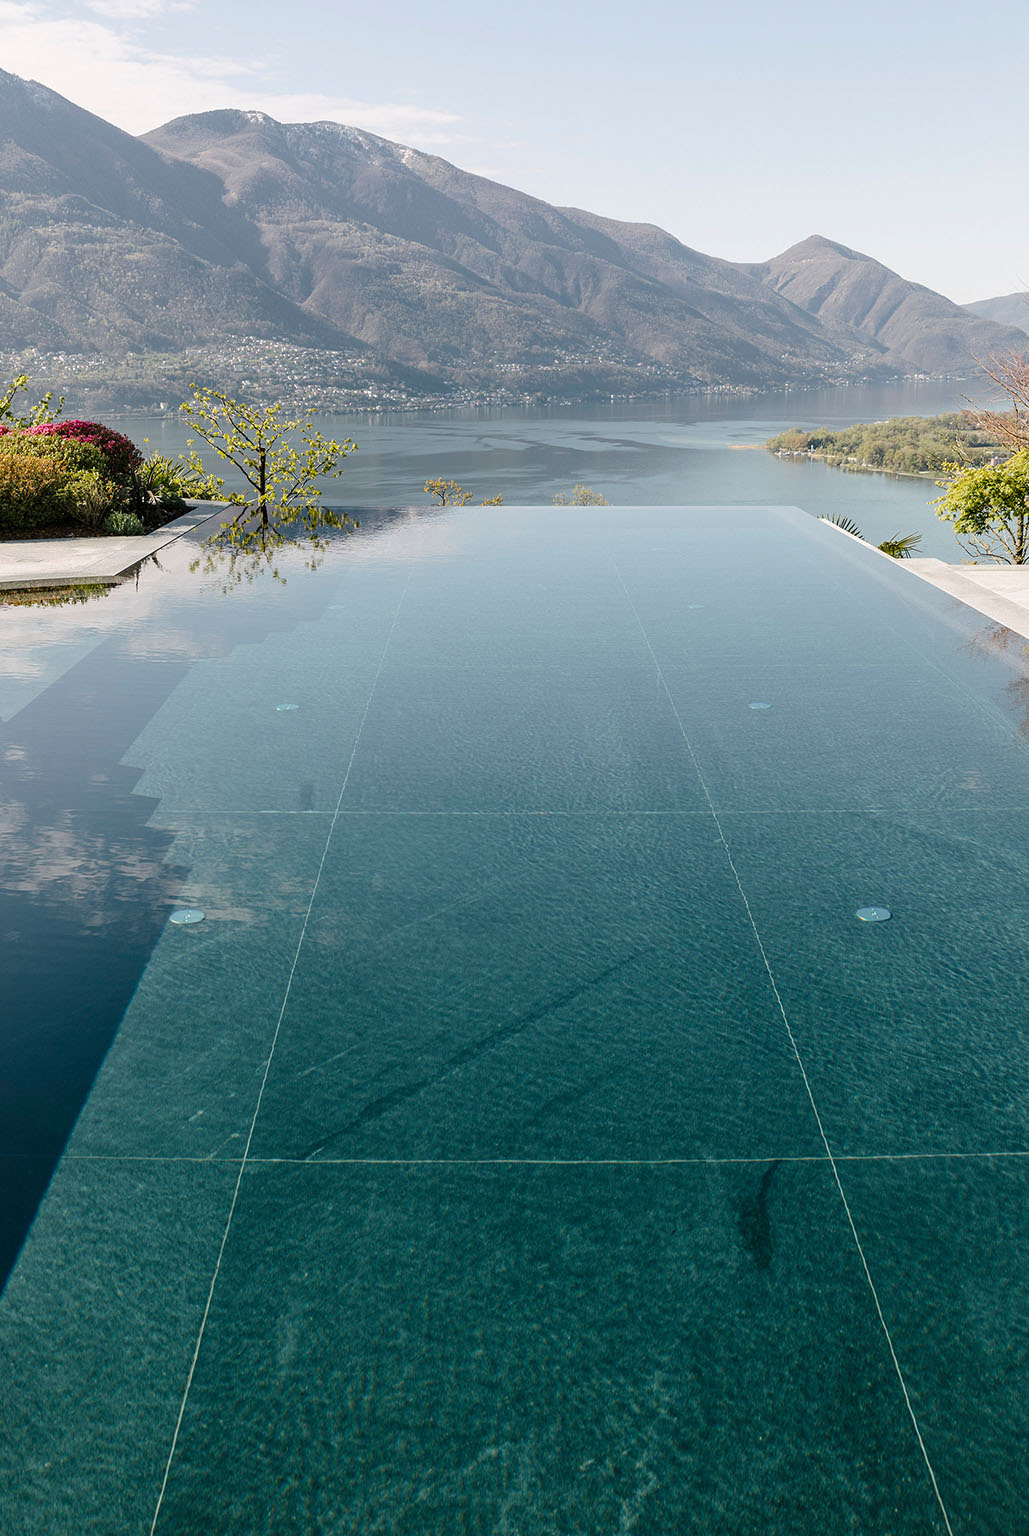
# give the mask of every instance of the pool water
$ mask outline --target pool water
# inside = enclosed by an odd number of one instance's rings
[[[1024,643],[868,548],[791,508],[473,509],[370,515],[311,571],[302,549],[240,586],[194,572],[195,539],[94,605],[0,613],[5,977],[1,1232],[10,1273],[0,1306],[4,1370],[0,1515],[5,1533],[356,1533],[594,1536],[604,1533],[997,1533],[1025,1531],[1029,1327],[1026,943],[1029,924],[1029,694]]]

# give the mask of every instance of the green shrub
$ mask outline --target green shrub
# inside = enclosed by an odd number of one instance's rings
[[[192,451],[188,457],[182,455],[173,457],[156,453],[150,455],[137,472],[137,478],[145,483],[148,489],[165,504],[177,500],[181,503],[181,510],[185,510],[185,499],[216,499],[224,484],[223,480],[205,471],[198,455]]]
[[[97,446],[53,435],[32,434],[26,431],[11,431],[0,437],[0,529],[10,532],[69,522],[81,523],[85,528],[98,528],[109,513],[124,509],[125,491],[110,476],[107,456]]]
[[[121,512],[124,507],[124,490],[97,469],[81,469],[66,475],[60,490],[60,496],[67,518],[90,529],[99,529],[109,514]]]
[[[0,531],[7,533],[28,531],[64,520],[62,490],[65,477],[63,467],[57,459],[0,452]]]
[[[9,455],[38,458],[62,465],[67,470],[95,470],[102,473],[108,470],[108,460],[102,450],[95,445],[59,436],[43,435],[15,429],[0,436],[0,457]]]
[[[202,464],[194,451],[187,457],[175,457],[154,453],[134,469],[127,488],[126,507],[142,520],[147,529],[157,529],[188,510],[188,499],[209,499],[217,496],[223,485],[223,480],[204,472]]]
[[[102,521],[102,531],[107,534],[127,536],[136,536],[143,535],[146,531],[143,523],[134,513],[122,511],[110,512]]]

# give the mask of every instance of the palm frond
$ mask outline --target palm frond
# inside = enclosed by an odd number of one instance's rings
[[[921,542],[922,536],[919,532],[906,535],[895,535],[891,536],[878,545],[879,550],[896,559],[910,558]]]
[[[857,526],[851,518],[844,514],[823,515],[820,520],[825,521],[860,539],[864,538]]]

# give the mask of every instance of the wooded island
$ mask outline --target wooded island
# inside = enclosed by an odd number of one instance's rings
[[[942,475],[948,465],[979,466],[1007,456],[1011,449],[982,429],[970,410],[929,417],[900,417],[872,423],[860,423],[837,430],[821,428],[806,431],[796,427],[768,440],[765,447],[781,456],[804,456],[822,460],[833,466],[855,471],[875,471],[932,478]]]

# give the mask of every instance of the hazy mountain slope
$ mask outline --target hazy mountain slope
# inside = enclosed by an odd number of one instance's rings
[[[630,226],[550,205],[374,135],[332,124],[282,125],[262,114],[226,111],[181,118],[146,136],[146,143],[220,177],[228,205],[261,229],[267,278],[298,303],[398,359],[456,368],[545,361],[560,351],[633,363],[653,361],[691,378],[714,382],[758,382],[860,369],[879,351],[859,338],[829,335],[806,314],[727,263],[693,252],[652,226]]]
[[[1029,333],[1029,293],[1019,291],[1012,294],[974,302],[963,307],[979,318],[985,319]]]
[[[221,183],[188,163],[169,161],[147,145],[40,86],[0,70],[0,332],[7,343],[107,350],[170,348],[224,334],[277,335],[289,330],[314,344],[340,344],[330,327],[296,308],[249,269],[247,259],[260,252],[255,232],[223,204]]]
[[[654,225],[621,223],[576,209],[561,209],[374,135],[329,123],[283,125],[258,112],[221,111],[181,118],[137,140],[45,88],[0,70],[0,348],[90,349],[110,355],[201,346],[255,337],[328,351],[366,354],[369,373],[414,369],[407,382],[417,391],[440,383],[561,393],[875,378],[906,371],[971,372],[975,353],[1001,350],[1015,336],[827,240],[808,241],[771,263],[749,269],[694,251]]]
[[[815,235],[768,262],[743,268],[829,326],[845,326],[884,348],[890,361],[905,370],[935,373],[966,373],[977,360],[1008,348],[1019,340],[1010,329],[969,313],[967,309],[918,284],[908,282],[874,259]]]

